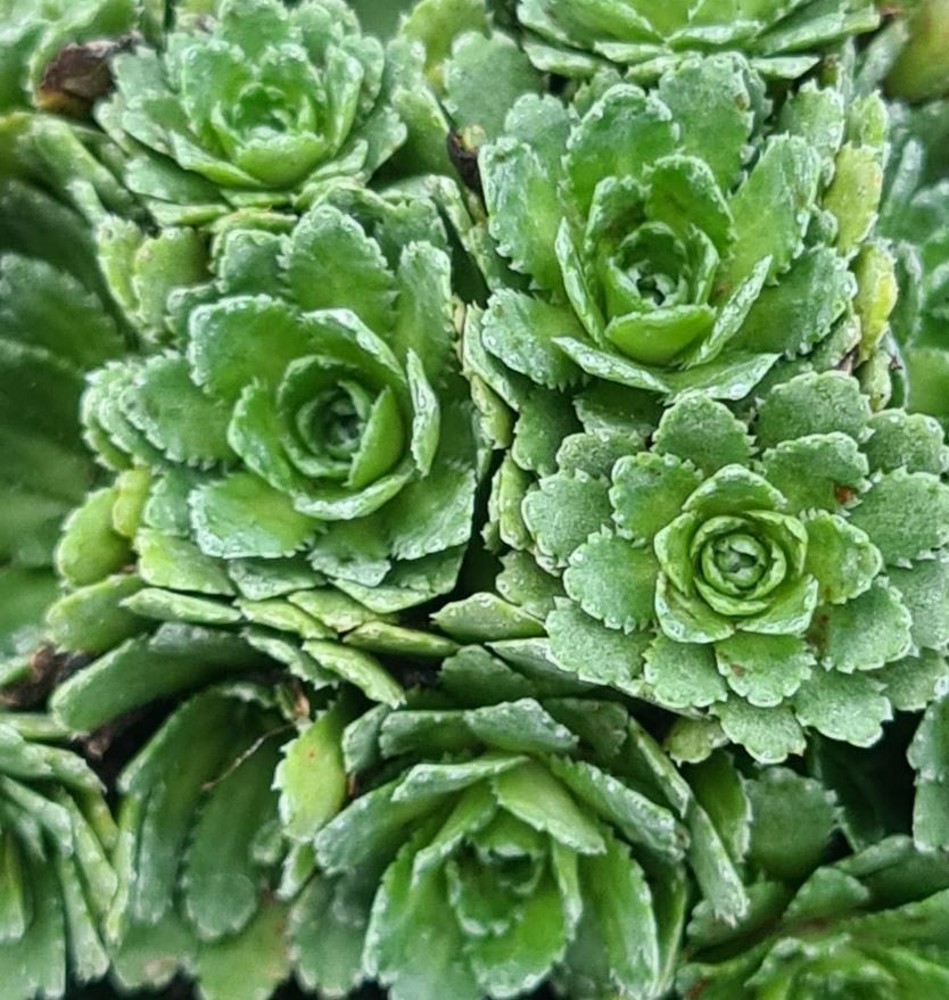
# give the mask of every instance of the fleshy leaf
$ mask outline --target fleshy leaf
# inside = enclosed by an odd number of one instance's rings
[[[745,698],[751,705],[764,708],[778,706],[807,682],[816,663],[814,656],[803,640],[789,635],[753,635],[740,633],[716,644],[715,654],[719,670],[735,693]]]
[[[801,688],[794,699],[794,711],[801,723],[814,728],[828,737],[863,747],[872,746],[882,735],[882,723],[893,717],[889,701],[879,691],[871,676],[862,673],[844,674],[834,670],[816,670],[808,683]]]
[[[569,566],[564,575],[564,584],[568,594],[575,599],[585,612],[608,626],[629,632],[647,625],[652,617],[659,562],[650,550],[636,547],[624,539],[610,533],[603,533],[590,538],[571,555]]]
[[[701,394],[685,396],[664,413],[655,434],[654,445],[656,451],[675,455],[709,474],[725,466],[735,464],[746,465],[751,455],[751,443],[746,427],[724,406]]]
[[[782,762],[789,754],[803,754],[806,743],[803,731],[789,708],[785,706],[774,708],[758,708],[735,698],[731,698],[713,708],[714,713],[719,719],[723,729],[730,739],[741,745],[758,761],[765,764]]]
[[[673,455],[661,455],[653,453],[641,453],[633,456],[620,459],[614,468],[609,496],[613,509],[613,519],[623,534],[635,542],[649,544],[657,533],[677,516],[687,499],[701,482],[701,477],[690,465],[679,460]]]
[[[676,642],[661,633],[653,641],[645,655],[644,679],[648,683],[650,695],[660,704],[674,710],[705,707],[726,697],[727,693],[726,686],[716,667],[714,651],[709,645]]]

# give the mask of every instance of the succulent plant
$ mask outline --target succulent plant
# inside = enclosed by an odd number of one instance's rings
[[[480,150],[479,162],[491,234],[516,274],[497,278],[484,316],[468,336],[479,339],[494,366],[512,372],[498,391],[518,410],[517,388],[525,381],[553,390],[572,388],[593,377],[672,398],[693,389],[721,399],[742,399],[765,377],[786,378],[788,365],[831,367],[857,348],[861,362],[872,355],[885,329],[893,276],[886,250],[866,240],[877,215],[887,114],[876,95],[846,104],[847,72],[826,88],[807,83],[772,112],[762,79],[740,56],[689,57],[646,90],[629,83],[594,83],[566,108],[553,98],[520,98],[508,116],[506,136]]]
[[[633,74],[653,75],[692,51],[738,50],[748,54],[765,73],[780,77],[797,77],[813,66],[820,54],[849,36],[872,30],[880,21],[875,5],[865,0],[834,2],[827,0],[738,0],[703,0],[697,3],[678,0],[660,5],[644,0],[623,0],[613,3],[596,0],[517,0],[517,18],[529,33],[524,44],[535,63],[542,69],[568,76],[588,75],[606,60],[629,67]]]
[[[345,187],[311,208],[289,232],[273,232],[249,222],[222,235],[213,262],[215,281],[183,290],[171,298],[175,332],[164,352],[106,366],[92,375],[83,405],[89,440],[105,463],[121,471],[116,488],[136,497],[126,529],[142,580],[154,587],[227,598],[243,587],[237,577],[265,576],[270,584],[246,584],[256,597],[333,585],[381,614],[420,604],[453,588],[472,527],[474,496],[486,458],[455,352],[448,244],[434,204],[423,199],[381,197]],[[114,283],[133,285],[121,272],[127,230],[117,229],[109,258],[115,265]],[[130,550],[127,543],[111,569],[119,568]]]
[[[304,205],[312,200],[322,181],[339,175],[366,180],[404,140],[404,130],[384,94],[385,57],[379,40],[361,33],[355,13],[341,0],[308,0],[289,9],[278,0],[223,0],[204,28],[169,32],[161,52],[145,47],[113,59],[116,94],[97,111],[100,122],[131,155],[126,174],[128,186],[143,197],[161,224],[208,222],[238,206]]]
[[[570,997],[660,997],[669,990],[691,872],[724,920],[736,920],[746,904],[737,870],[724,839],[694,793],[645,729],[621,706],[555,668],[535,641],[498,643],[493,654],[478,646],[466,647],[444,662],[435,688],[416,692],[403,709],[377,708],[345,729],[341,745],[357,791],[353,801],[315,835],[314,846],[320,872],[301,897],[292,918],[300,974],[306,985],[339,997],[367,974],[388,987],[392,1000],[422,1000],[449,995],[460,1000],[519,996],[549,978]]]
[[[760,883],[752,920],[733,929],[697,911],[689,927],[691,959],[678,978],[679,993],[688,1000],[760,1000],[777,995],[790,1000],[819,1000],[833,996],[889,1000],[945,990],[949,984],[949,954],[946,949],[949,914],[949,864],[945,855],[921,852],[906,837],[891,837],[839,862],[816,869],[796,892],[788,895],[773,884]]]
[[[0,917],[0,981],[9,1000],[31,1000],[36,997],[59,998],[67,995],[67,983],[102,978],[109,966],[109,956],[102,940],[101,923],[117,886],[110,855],[117,833],[98,778],[80,757],[61,745],[67,735],[46,716],[0,712]]]
[[[894,705],[918,709],[933,699],[947,671],[943,655],[949,624],[942,595],[948,583],[945,546],[949,538],[949,489],[941,481],[947,454],[941,430],[933,419],[896,410],[873,414],[855,379],[841,372],[801,375],[770,390],[748,422],[704,395],[687,395],[666,410],[648,448],[636,442],[604,469],[576,462],[583,445],[562,456],[559,471],[541,478],[520,503],[523,520],[538,567],[560,578],[561,597],[551,576],[545,624],[555,659],[585,680],[610,684],[692,718],[716,718],[727,736],[764,761],[776,761],[803,750],[806,728],[864,747],[875,742]]]

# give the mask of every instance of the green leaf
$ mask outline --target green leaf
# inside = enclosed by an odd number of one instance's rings
[[[557,190],[558,177],[544,164],[536,151],[524,143],[505,137],[480,151],[478,162],[488,214],[488,224],[491,234],[498,244],[498,252],[509,259],[514,270],[529,275],[539,287],[552,291],[561,288],[561,272],[555,252],[555,244],[561,216],[560,199]]]
[[[285,940],[286,904],[272,900],[262,905],[246,928],[237,935],[202,945],[194,962],[195,975],[205,1000],[257,1000],[270,995],[290,973],[290,962]]]
[[[464,950],[481,987],[490,996],[513,996],[537,986],[564,955],[569,939],[569,930],[560,893],[552,875],[548,873],[542,876],[540,884],[524,904],[513,927],[502,934],[466,938]]]
[[[191,542],[165,534],[149,528],[142,528],[135,538],[135,547],[138,553],[138,569],[144,581],[152,586],[215,595],[231,595],[235,591],[222,562],[202,552]]]
[[[136,615],[161,621],[179,621],[208,626],[236,624],[242,620],[241,612],[228,603],[189,595],[163,589],[147,587],[137,591],[122,601],[122,606]]]
[[[683,833],[671,812],[609,774],[590,763],[562,757],[550,759],[549,765],[551,772],[565,784],[573,794],[604,820],[616,827],[626,840],[633,844],[640,844],[675,861],[683,856]]]
[[[376,658],[362,651],[333,642],[320,640],[311,640],[303,643],[303,649],[321,666],[362,690],[370,700],[396,707],[404,701],[404,693],[401,687],[383,667]]]
[[[152,636],[128,640],[66,681],[58,687],[50,703],[51,712],[68,728],[80,732],[88,732],[132,709],[158,698],[194,688],[220,677],[259,665],[262,661],[260,654],[235,636],[225,632],[177,624],[162,625]]]
[[[785,497],[792,512],[808,511],[817,508],[833,512],[849,504],[854,496],[865,487],[869,469],[867,461],[852,437],[838,431],[781,442],[763,454],[762,463],[767,478]]]
[[[868,590],[843,605],[824,606],[815,613],[809,637],[817,650],[821,663],[830,669],[846,673],[873,670],[910,653],[912,648],[911,628],[912,622],[910,614],[900,600],[898,591],[883,581],[877,579]]]
[[[550,640],[550,651],[555,661],[584,681],[615,686],[621,689],[634,690],[636,680],[642,675],[645,650],[650,640],[649,633],[640,632],[629,634],[608,628],[582,611],[575,603],[558,600],[556,609],[547,616],[546,627]]]
[[[815,577],[819,584],[818,598],[821,603],[842,604],[867,591],[884,566],[882,557],[865,533],[838,515],[820,511],[807,515],[803,520],[808,536],[806,571]]]
[[[482,992],[466,962],[458,962],[458,956],[463,953],[464,939],[447,899],[444,874],[437,869],[413,877],[413,864],[415,852],[421,844],[419,836],[406,845],[387,869],[374,902],[366,937],[364,964],[368,972],[388,987],[393,1000],[439,1000],[447,995],[458,1000],[480,1000]],[[421,940],[425,942],[425,948],[413,947]]]
[[[656,534],[678,515],[687,499],[701,483],[701,476],[695,469],[675,456],[645,452],[632,456],[621,458],[614,467],[609,498],[613,508],[613,520],[623,534],[634,542],[649,545]]]
[[[744,747],[757,761],[765,764],[782,762],[789,754],[803,754],[806,743],[801,727],[788,707],[758,708],[736,698],[730,698],[724,702],[713,707],[714,714],[718,717],[727,736],[733,741]]]
[[[617,353],[598,349],[583,341],[567,338],[559,338],[556,345],[583,370],[589,375],[632,388],[664,393],[669,391],[668,381],[661,378],[648,368],[628,359]]]
[[[464,722],[479,741],[488,747],[514,753],[566,753],[576,748],[577,737],[552,717],[534,699],[521,699],[516,701],[502,703],[468,710],[463,713]]]
[[[770,876],[784,881],[795,882],[807,877],[820,863],[837,826],[838,812],[835,796],[818,781],[801,776],[786,768],[775,767],[762,771],[757,779],[746,783],[752,812],[749,858]],[[793,829],[794,837],[787,835]]]
[[[910,656],[886,665],[875,676],[883,685],[887,697],[897,711],[921,712],[933,701],[939,698],[949,683],[949,666],[944,657],[929,649],[922,649],[918,656]]]
[[[703,59],[693,57],[662,77],[658,87],[659,96],[671,111],[681,130],[677,146],[682,152],[701,158],[709,165],[719,186],[725,191],[731,188],[744,163],[745,147],[751,136],[754,120],[748,74],[738,59],[732,56],[713,55]]]
[[[133,574],[117,574],[64,596],[50,606],[46,614],[46,626],[50,639],[63,649],[98,654],[111,648],[142,631],[148,623],[124,607],[124,600],[132,596],[142,588],[142,581]]]
[[[271,559],[289,556],[305,547],[316,535],[319,527],[314,520],[298,512],[286,495],[274,489],[260,478],[248,472],[234,472],[225,477],[202,484],[190,493],[188,502],[194,535],[199,547],[206,555],[228,559],[258,557]]]
[[[650,165],[660,158],[675,151],[675,130],[669,110],[657,97],[631,85],[619,84],[610,88],[602,98],[594,104],[571,134],[567,147],[564,164],[572,195],[581,213],[585,214],[592,202],[596,185],[605,177],[630,177],[641,180]]]
[[[851,522],[866,532],[880,551],[887,563],[899,563],[917,558],[943,546],[949,541],[949,489],[930,473],[910,473],[901,468],[884,474],[861,496],[859,505],[850,513]]]
[[[861,394],[858,381],[842,372],[830,371],[819,374],[804,374],[778,386],[770,392],[760,406],[755,431],[761,448],[770,448],[780,443],[816,434],[845,433],[859,442],[865,437],[870,411],[869,401]]]
[[[660,705],[675,710],[706,707],[715,702],[724,700],[727,694],[726,686],[716,667],[714,651],[709,645],[676,642],[660,633],[646,651],[644,677],[649,686],[649,693]]]
[[[274,787],[280,791],[280,816],[285,835],[295,840],[308,841],[341,809],[347,795],[347,778],[342,756],[342,734],[347,717],[337,705],[325,713],[282,748],[283,758],[274,774]]]
[[[658,934],[652,894],[642,869],[630,855],[627,847],[611,836],[606,838],[606,851],[598,857],[583,857],[580,862],[580,875],[585,907],[589,907],[602,946],[613,983],[629,995],[652,995],[659,972]]]
[[[584,813],[563,786],[540,763],[528,761],[491,779],[493,788],[500,806],[539,832],[546,833],[563,845],[583,855],[602,853],[607,848],[604,838],[597,824]]]
[[[357,986],[363,978],[362,957],[365,933],[376,883],[372,881],[367,889],[357,875],[335,879],[318,875],[310,881],[291,909],[288,935],[292,945],[291,956],[295,972],[305,989],[314,990],[318,988],[328,997],[344,996]]]
[[[844,313],[855,292],[854,280],[843,259],[828,247],[815,247],[801,255],[781,277],[779,283],[761,290],[731,346],[736,349],[781,353],[787,356],[794,356],[810,349],[828,337],[833,326]]]
[[[285,272],[291,298],[305,311],[334,308],[350,308],[370,329],[382,334],[389,330],[394,320],[395,279],[378,244],[367,235],[356,220],[330,205],[318,205],[301,218],[294,229],[285,255]]]
[[[239,296],[199,307],[190,314],[188,356],[194,380],[213,396],[230,403],[235,403],[244,387],[257,380],[268,386],[276,386],[290,362],[312,352],[311,328],[301,323],[298,313],[286,303],[263,296]]]
[[[210,790],[192,829],[184,863],[183,885],[184,905],[200,939],[210,941],[244,930],[257,910],[264,883],[254,857],[254,841],[267,821],[276,818],[276,796],[271,789],[278,751],[271,740],[249,750],[234,769],[225,774]]]
[[[63,526],[63,532],[56,550],[55,557],[57,571],[72,587],[79,587],[94,583],[115,572],[131,562],[131,549],[127,540],[115,531],[113,525],[113,511],[119,492],[113,487],[92,492],[82,504],[70,514]]]
[[[507,35],[493,31],[487,38],[483,32],[469,31],[457,37],[445,69],[445,104],[456,130],[477,127],[489,140],[497,137],[502,131],[506,114],[520,96],[541,89],[542,78],[519,47]]]
[[[834,177],[823,198],[823,207],[835,217],[838,225],[836,244],[841,253],[848,255],[852,254],[869,233],[875,220],[883,184],[883,171],[879,153],[875,148],[845,143],[836,155]]]
[[[583,473],[579,472],[569,476],[561,473],[542,479],[538,488],[527,494],[522,505],[523,518],[542,553],[553,558],[559,565],[564,566],[573,552],[592,534],[610,522],[610,499],[606,484]]]
[[[732,198],[731,207],[735,222],[734,251],[723,278],[728,288],[734,288],[744,280],[761,260],[770,258],[769,278],[782,272],[801,251],[805,233],[815,206],[821,165],[819,154],[802,138],[786,135],[771,137],[744,183]]]
[[[726,256],[732,237],[732,216],[707,159],[677,154],[659,160],[650,174],[646,206],[648,217],[670,226],[680,238],[693,239],[696,229],[709,238],[720,256]],[[705,149],[706,154],[714,147]]]
[[[626,540],[610,533],[602,533],[592,537],[572,554],[569,566],[564,575],[565,589],[587,614],[612,628],[630,632],[648,625],[653,620],[655,595],[659,566],[655,556],[650,550],[636,547]]]
[[[846,674],[835,671],[818,670],[797,693],[794,700],[794,712],[803,725],[812,727],[832,739],[842,740],[860,747],[870,747],[882,736],[882,724],[892,718],[892,709],[886,697],[880,693],[872,677],[862,673]]]
[[[751,705],[765,708],[779,705],[798,690],[802,683],[806,683],[816,662],[813,654],[804,641],[793,636],[737,634],[716,644],[715,653],[719,671],[735,693],[747,699]]]
[[[543,476],[551,475],[556,471],[558,451],[564,439],[579,430],[579,424],[566,395],[549,391],[540,387],[533,387],[526,397],[515,428],[515,438],[510,454],[515,463],[521,468]]]
[[[695,597],[689,598],[679,590],[666,574],[660,572],[655,597],[655,613],[662,633],[676,642],[686,644],[715,642],[727,638],[733,634],[735,629],[731,622],[707,606],[704,601]]]
[[[176,355],[161,355],[150,358],[135,370],[130,384],[121,395],[120,404],[128,420],[157,448],[172,462],[203,466],[234,458],[227,439],[229,412],[220,402],[210,399],[189,378],[188,365],[184,358]]]
[[[529,638],[542,636],[544,631],[542,623],[533,616],[489,593],[479,593],[460,601],[452,602],[445,605],[432,615],[432,619],[438,627],[459,642],[466,643],[484,642],[505,638]]]
[[[913,813],[913,833],[915,842],[924,850],[945,851],[949,845],[949,809],[944,792],[948,756],[946,750],[949,739],[949,698],[944,697],[929,707],[922,719],[907,753],[908,760],[916,772],[916,794]]]
[[[751,441],[746,426],[723,405],[702,394],[694,394],[683,397],[664,412],[654,437],[653,446],[657,452],[676,456],[686,462],[690,462],[705,474],[710,474],[727,465],[746,465],[751,457]]]
[[[932,559],[920,560],[908,568],[892,567],[887,570],[890,583],[899,593],[903,604],[909,611],[912,618],[911,634],[914,643],[921,648],[942,649],[949,640],[949,560],[943,552]]]
[[[557,338],[581,337],[584,331],[571,311],[549,304],[540,299],[508,289],[501,289],[492,296],[482,321],[481,339],[487,350],[514,370],[551,389],[562,389],[577,382],[580,374],[573,362],[557,347]]]
[[[872,471],[891,472],[904,466],[909,473],[924,472],[941,475],[949,464],[949,458],[942,429],[937,420],[924,413],[907,413],[901,410],[886,410],[870,417],[869,425],[874,433],[863,447]]]

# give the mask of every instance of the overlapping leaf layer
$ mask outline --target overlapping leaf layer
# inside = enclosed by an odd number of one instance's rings
[[[394,1000],[698,1000],[936,997],[949,990],[949,665],[949,450],[946,445],[947,120],[944,103],[898,106],[876,89],[917,101],[938,92],[939,61],[919,25],[938,24],[939,2],[921,2],[868,39],[882,16],[869,0],[641,3],[636,0],[424,0],[385,5],[324,0],[0,0],[0,790],[0,992],[5,1000],[54,1000],[106,975],[115,993],[191,989],[206,1000],[264,1000],[287,990],[338,999],[380,989]]]

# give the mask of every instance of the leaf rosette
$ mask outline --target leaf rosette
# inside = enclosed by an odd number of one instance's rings
[[[874,268],[862,263],[879,202],[887,114],[876,96],[845,104],[846,73],[828,88],[807,83],[773,113],[762,80],[738,55],[691,57],[646,90],[630,83],[595,82],[568,108],[551,98],[522,97],[508,115],[505,137],[481,150],[479,161],[491,232],[499,252],[530,284],[498,281],[482,322],[471,334],[507,368],[543,387],[560,390],[592,377],[672,397],[695,388],[720,399],[741,399],[769,374],[808,361],[829,368],[859,344],[864,357],[872,352],[887,317],[867,316],[863,300],[876,302],[892,279],[892,266],[883,250],[874,250]]]
[[[539,565],[559,579],[564,597],[548,586],[546,625],[554,658],[586,680],[606,682],[687,716],[716,718],[726,736],[765,762],[803,751],[806,728],[864,747],[876,741],[894,706],[917,709],[936,696],[933,683],[920,705],[913,681],[942,676],[949,623],[941,596],[948,592],[949,490],[941,481],[947,458],[941,430],[933,419],[896,410],[873,414],[855,379],[840,372],[800,375],[770,391],[747,424],[721,403],[696,394],[684,397],[665,412],[650,446],[618,458],[605,476],[564,467],[528,491],[520,507]]]
[[[116,95],[97,110],[100,122],[130,154],[127,185],[143,197],[162,225],[210,221],[234,207],[308,202],[321,182],[340,175],[366,180],[404,140],[404,128],[386,101],[384,90],[385,56],[381,42],[361,33],[354,11],[341,0],[309,0],[290,9],[276,0],[224,0],[205,28],[170,32],[162,51],[143,48],[113,60]]]
[[[660,997],[670,988],[692,872],[715,911],[734,921],[747,905],[729,845],[690,787],[647,732],[618,703],[605,700],[549,662],[541,641],[497,643],[496,656],[477,646],[465,647],[443,664],[436,689],[415,692],[405,709],[377,708],[344,730],[342,746],[357,792],[352,802],[315,835],[318,871],[291,916],[299,977],[307,987],[340,997],[368,976],[387,986],[394,1000],[427,1000],[448,995],[459,1000],[518,996],[549,979],[569,997]]]
[[[829,996],[878,1000],[914,996],[921,990],[938,993],[949,986],[947,932],[949,925],[949,872],[946,855],[922,852],[905,837],[891,836],[838,863],[817,868],[793,894],[768,883],[759,884],[753,918],[729,929],[697,908],[689,927],[691,958],[679,974],[677,986],[685,997],[700,996],[709,1000],[759,1000],[776,995],[793,1000],[821,1000]]]
[[[213,261],[216,281],[181,291],[171,299],[178,344],[159,355],[111,365],[93,374],[83,403],[89,440],[106,463],[119,470],[134,465],[148,479],[141,528],[131,542],[146,580],[165,585],[146,568],[158,560],[183,565],[190,551],[204,567],[202,581],[180,588],[210,594],[234,593],[228,574],[253,560],[264,561],[272,577],[298,579],[301,562],[305,578],[327,580],[379,612],[400,610],[451,589],[472,529],[474,494],[484,461],[471,406],[456,356],[447,241],[433,203],[420,199],[388,200],[348,189],[314,206],[288,233],[239,226],[223,235]]]
[[[5,994],[13,1000],[29,1000],[38,996],[61,998],[73,983],[101,979],[110,965],[100,926],[118,884],[110,858],[117,831],[105,801],[99,779],[78,755],[60,746],[66,735],[50,718],[32,714],[0,713],[0,971]]]
[[[691,52],[743,51],[764,74],[787,78],[798,77],[814,65],[823,52],[850,36],[875,29],[881,19],[875,5],[867,0],[832,2],[825,0],[707,0],[697,3],[690,0],[676,0],[659,6],[646,0],[628,0],[614,5],[597,0],[518,0],[516,17],[527,31],[524,43],[527,52],[539,68],[568,76],[591,75],[606,60],[628,67],[633,75],[652,76]]]

